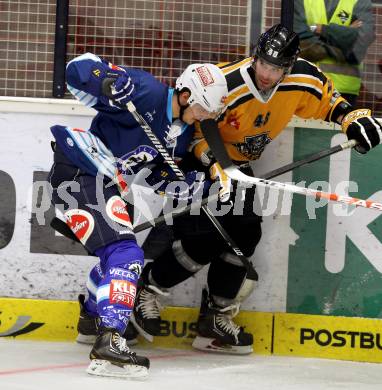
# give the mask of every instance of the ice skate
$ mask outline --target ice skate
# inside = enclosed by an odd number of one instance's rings
[[[139,379],[143,379],[147,377],[150,364],[149,359],[145,357],[136,355],[136,353],[130,351],[125,339],[119,335],[119,333],[112,329],[100,329],[100,334],[98,335],[90,354],[91,363],[86,370],[88,374],[93,375],[112,377]]]
[[[158,299],[158,295],[167,296],[168,292],[152,285],[141,285],[138,289],[133,313],[131,317],[131,321],[139,333],[146,339],[152,343],[154,336],[160,335],[160,324],[161,320],[160,313],[160,305]]]
[[[243,328],[233,322],[232,318],[238,313],[239,309],[238,305],[233,305],[223,308],[216,305],[208,294],[207,290],[203,289],[202,300],[200,312],[197,324],[197,336],[192,345],[194,348],[205,351],[232,354],[249,354],[253,352],[253,338],[252,334],[244,332]]]

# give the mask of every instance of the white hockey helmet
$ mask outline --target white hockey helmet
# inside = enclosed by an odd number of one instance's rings
[[[221,113],[225,106],[225,101],[228,94],[227,82],[223,73],[216,65],[210,64],[190,64],[178,78],[176,81],[176,90],[179,92],[186,88],[190,91],[190,96],[187,103],[191,106],[198,104],[209,113]]]

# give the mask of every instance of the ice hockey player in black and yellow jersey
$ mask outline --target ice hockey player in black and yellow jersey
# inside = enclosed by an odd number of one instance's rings
[[[219,64],[226,77],[229,93],[226,103],[226,109],[217,122],[218,131],[232,160],[239,165],[259,158],[266,146],[283,130],[294,114],[303,118],[313,118],[339,123],[350,139],[359,141],[358,150],[363,153],[380,143],[382,137],[381,126],[377,120],[370,115],[370,109],[354,110],[347,101],[340,96],[332,82],[315,65],[298,58],[299,48],[298,36],[280,25],[276,25],[260,36],[253,57],[227,64]],[[158,334],[160,317],[156,299],[156,288],[170,288],[192,276],[206,264],[210,264],[207,277],[208,291],[203,291],[201,309],[197,326],[198,334],[192,346],[202,350],[237,354],[250,353],[252,349],[253,337],[233,322],[232,318],[238,312],[240,304],[254,289],[254,281],[248,278],[240,259],[229,250],[210,222],[202,214],[197,217],[187,216],[174,220],[174,241],[172,247],[156,260],[145,267],[134,311],[136,323],[151,334]],[[218,219],[247,258],[252,256],[261,236],[261,217],[253,213],[253,199],[255,188],[247,189],[242,215],[233,215],[232,210]],[[213,156],[199,128],[194,136],[193,151],[212,179],[220,183],[219,197],[222,204],[235,198],[235,186],[232,192],[231,182]]]
[[[344,100],[335,90],[331,81],[324,76],[316,66],[302,59],[297,59],[292,69],[286,74],[285,68],[276,67],[268,63],[260,57],[250,57],[239,62],[219,65],[226,77],[229,90],[225,115],[220,118],[218,125],[220,134],[233,161],[245,161],[258,159],[267,144],[273,140],[286,126],[294,114],[307,119],[313,118],[331,121],[336,107]],[[208,149],[206,142],[202,139],[196,148],[197,158]],[[203,137],[199,131],[195,137]],[[259,89],[258,85],[263,85],[264,89]],[[275,86],[269,88],[270,84]],[[255,71],[256,67],[259,71]]]

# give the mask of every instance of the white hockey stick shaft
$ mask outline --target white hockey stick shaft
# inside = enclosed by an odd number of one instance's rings
[[[340,195],[298,186],[292,184],[273,181],[267,179],[252,177],[245,174],[236,167],[230,158],[219,133],[218,127],[215,121],[211,120],[206,120],[201,123],[201,130],[214,156],[228,176],[232,179],[241,182],[265,187],[272,188],[313,197],[317,199],[325,199],[349,205],[353,205],[359,207],[363,207],[382,211],[382,203],[377,202],[370,200],[365,200],[344,195]],[[356,142],[352,141],[349,145],[354,146]]]
[[[315,197],[317,199],[326,199],[329,201],[334,201],[340,203],[382,211],[382,203],[371,200],[365,200],[349,196],[326,192],[298,186],[293,184],[279,182],[253,177],[246,175],[235,167],[231,166],[224,169],[225,173],[232,179],[240,182],[252,184],[265,187],[277,189],[293,193],[301,194],[307,196]]]

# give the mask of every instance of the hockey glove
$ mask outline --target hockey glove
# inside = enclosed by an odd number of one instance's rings
[[[209,169],[211,179],[220,184],[219,193],[219,198],[220,202],[225,203],[229,203],[230,201],[231,185],[231,180],[225,173],[218,162],[214,162]]]
[[[342,121],[342,129],[346,134],[349,140],[353,139],[359,142],[355,147],[355,150],[360,153],[363,154],[367,153],[370,149],[376,146],[382,142],[382,129],[381,124],[375,117],[371,116],[371,110],[367,109],[357,109],[347,114]]]
[[[135,86],[130,76],[128,76],[125,72],[116,78],[114,82],[110,86],[109,103],[112,106],[120,108],[125,108],[126,104],[133,99],[135,92]]]
[[[153,169],[151,174],[145,179],[148,184],[153,187],[155,193],[164,196],[168,196],[174,199],[185,201],[189,204],[194,199],[200,200],[208,188],[208,182],[205,181],[205,174],[196,170],[185,173],[185,181],[179,180],[174,173],[170,171],[169,167],[160,166]]]

